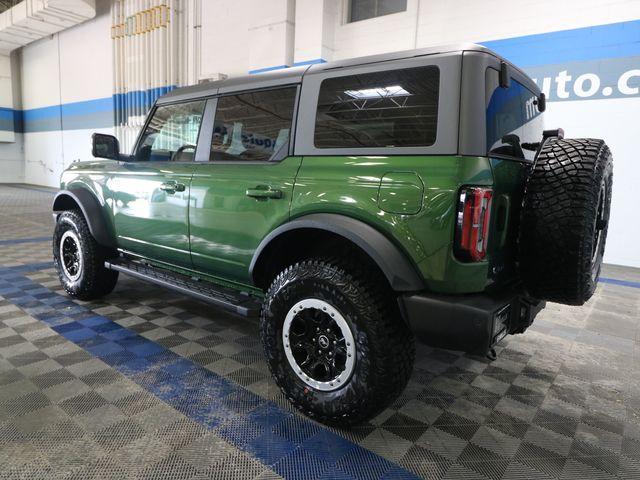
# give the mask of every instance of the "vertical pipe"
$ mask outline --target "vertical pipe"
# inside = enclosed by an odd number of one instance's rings
[[[155,54],[156,58],[155,79],[154,87],[158,88],[163,86],[161,82],[161,61],[162,53],[161,49],[162,37],[162,28],[160,24],[161,17],[160,19],[161,12],[160,7],[161,3],[160,0],[153,0],[156,8],[156,28],[154,33],[155,37]]]
[[[125,33],[124,23],[125,19],[124,12],[124,0],[118,0],[118,20],[120,35],[118,43],[119,45],[119,87],[118,91],[119,97],[119,123],[120,125],[124,124],[124,99],[125,83],[124,79],[125,75],[125,67],[124,63],[125,57],[124,51]]]
[[[173,26],[174,22],[173,13],[173,0],[167,0],[168,7],[167,18],[167,45],[168,51],[167,72],[168,82],[173,84],[173,45],[174,38],[173,37]]]
[[[124,103],[123,122],[125,126],[125,132],[126,130],[126,124],[128,123],[129,111],[129,103],[130,73],[130,67],[129,65],[131,52],[130,51],[130,28],[128,15],[129,13],[129,0],[123,0],[123,14],[125,25],[124,50],[123,66],[124,68],[124,78],[123,99]]]
[[[134,12],[136,23],[136,29],[135,40],[136,46],[135,67],[136,65],[135,73],[134,90],[136,99],[134,116],[140,116],[140,74],[141,70],[140,65],[140,14],[139,16],[140,8],[140,0],[135,0],[135,7]],[[136,121],[134,117],[134,125]]]
[[[162,16],[161,39],[160,74],[161,75],[159,80],[162,86],[165,87],[167,86],[167,76],[166,74],[167,70],[167,66],[168,31],[165,21],[165,16],[166,12],[165,1],[163,1],[162,4],[161,14]]]
[[[120,88],[120,65],[119,36],[119,13],[120,1],[118,0],[112,4],[112,13],[113,11],[112,19],[115,37],[113,41],[114,47],[114,97],[115,119],[114,121],[116,129],[116,135],[120,121],[119,117],[120,113],[119,104],[120,94],[119,96]]]

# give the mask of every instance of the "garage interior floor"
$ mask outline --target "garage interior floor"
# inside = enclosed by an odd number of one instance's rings
[[[72,302],[63,292],[51,264],[52,189],[23,185],[0,185],[0,479],[204,479],[295,478],[356,479],[441,478],[456,479],[640,478],[640,270],[606,265],[601,284],[591,301],[581,309],[549,304],[526,334],[508,337],[497,349],[496,361],[419,345],[414,373],[403,396],[371,422],[346,431],[326,428],[294,412],[272,381],[262,355],[256,323],[149,284],[122,276],[114,293],[97,302]]]

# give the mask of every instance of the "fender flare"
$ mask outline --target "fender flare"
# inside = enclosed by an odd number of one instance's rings
[[[265,248],[275,239],[288,232],[304,229],[314,229],[327,231],[340,236],[352,242],[360,248],[376,263],[383,273],[394,291],[419,291],[425,288],[424,283],[412,264],[401,250],[386,237],[373,227],[357,219],[337,214],[310,214],[290,221],[280,226],[268,234],[257,247],[249,267],[249,274],[255,282],[254,271]]]
[[[54,199],[52,207],[54,218],[63,212],[69,209],[70,201],[78,205],[80,208],[88,225],[90,232],[98,244],[108,247],[115,248],[116,244],[113,227],[110,220],[105,213],[105,207],[96,197],[92,192],[84,188],[75,188],[67,190],[62,190],[57,193]]]

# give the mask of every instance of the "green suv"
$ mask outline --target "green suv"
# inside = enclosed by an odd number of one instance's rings
[[[63,174],[53,208],[56,224],[52,253],[61,282],[69,296],[87,301],[112,292],[120,272],[183,292],[240,315],[259,316],[262,344],[274,379],[291,402],[304,413],[330,425],[349,425],[372,417],[393,401],[410,378],[415,355],[414,336],[431,345],[495,357],[494,347],[505,335],[525,332],[547,300],[580,305],[592,295],[597,282],[605,244],[611,196],[612,162],[608,147],[599,139],[564,139],[562,130],[543,131],[544,94],[522,71],[482,46],[468,44],[395,53],[289,69],[177,89],[156,100],[130,156],[121,153],[115,136],[93,135],[93,161],[73,163]]]

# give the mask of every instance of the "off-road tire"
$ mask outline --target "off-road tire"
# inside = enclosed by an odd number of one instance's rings
[[[317,260],[302,261],[288,267],[276,277],[266,295],[263,305],[260,324],[262,343],[270,370],[276,382],[290,402],[306,415],[323,423],[340,427],[348,426],[370,419],[390,404],[404,389],[411,374],[415,355],[413,336],[401,317],[394,297],[382,280],[362,266],[333,259]],[[296,375],[286,357],[282,339],[283,325],[287,313],[299,300],[314,298],[324,300],[340,312],[348,324],[356,344],[356,362],[350,379],[339,389],[327,392],[311,388]]]
[[[53,237],[53,251],[54,265],[63,288],[69,296],[82,300],[92,300],[110,293],[115,287],[118,277],[118,272],[106,269],[103,262],[113,254],[108,249],[98,244],[91,234],[86,221],[81,212],[74,210],[62,212],[57,220]],[[70,278],[64,270],[60,253],[60,242],[67,231],[73,232],[78,240],[81,252],[81,263],[79,277],[75,279]]]
[[[600,272],[606,240],[610,210],[613,166],[611,153],[604,141],[596,139],[555,139],[547,142],[540,151],[526,185],[521,220],[519,239],[519,258],[522,279],[529,293],[537,298],[572,305],[582,305],[590,298],[595,290]]]

